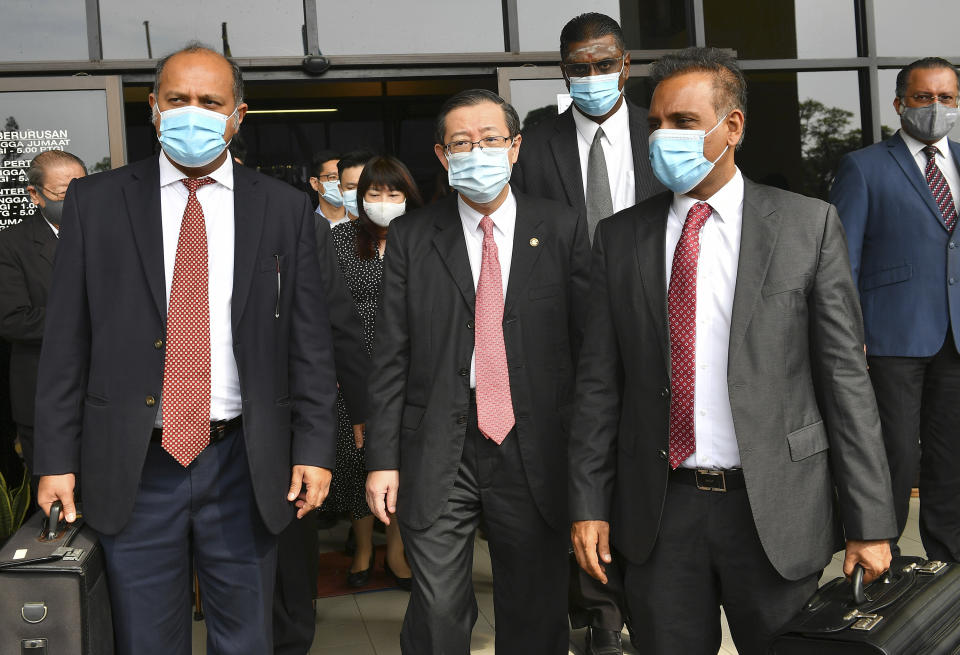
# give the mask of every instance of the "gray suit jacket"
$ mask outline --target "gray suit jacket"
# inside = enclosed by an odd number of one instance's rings
[[[760,540],[773,566],[787,579],[798,579],[824,567],[844,539],[882,539],[896,536],[888,469],[876,406],[863,351],[863,329],[856,288],[852,282],[843,232],[835,209],[827,203],[746,181],[740,257],[732,314],[727,378],[730,400],[749,501]],[[588,323],[578,373],[576,410],[571,435],[571,519],[611,521],[614,546],[632,562],[644,562],[657,539],[669,470],[667,462],[670,376],[664,242],[666,219],[672,196],[668,191],[600,222],[595,238]]]

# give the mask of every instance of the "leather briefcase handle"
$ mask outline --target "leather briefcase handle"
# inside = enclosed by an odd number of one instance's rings
[[[55,500],[51,505],[50,512],[44,524],[43,530],[44,536],[45,541],[56,541],[59,529],[60,518],[63,511],[63,506],[61,500]]]

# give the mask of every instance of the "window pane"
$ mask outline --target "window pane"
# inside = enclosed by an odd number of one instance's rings
[[[899,69],[880,69],[879,74],[879,93],[881,124],[884,130],[884,135],[891,134],[900,128],[900,119],[893,106],[893,102],[896,92],[896,79]],[[960,141],[960,121],[948,135],[952,140]]]
[[[302,34],[303,10],[302,0],[279,0],[269,3],[269,10],[263,4],[220,0],[167,0],[161,3],[138,0],[100,0],[103,52],[105,59],[161,57],[180,48],[188,41],[197,40],[219,51],[223,49],[222,23],[226,22],[228,42],[232,56],[248,57],[263,56],[295,56],[304,54]],[[149,21],[150,50],[148,52],[147,31],[143,21]]]
[[[401,2],[385,2],[381,0],[351,0],[343,2],[317,2],[320,51],[328,55],[459,53],[478,52],[504,52],[503,12],[500,0],[450,0],[440,3],[429,0],[405,0]]]
[[[520,50],[525,52],[538,51],[559,52],[560,31],[568,21],[586,10],[582,0],[518,0],[518,25]],[[620,20],[620,0],[595,0],[590,4],[589,11],[603,13],[618,21]]]
[[[795,0],[795,14],[797,37],[797,57],[804,58],[857,57],[857,50],[854,7],[854,0]]]
[[[110,168],[106,99],[106,92],[99,90],[72,90],[64,91],[0,92],[0,118],[3,122],[0,133],[0,229],[16,223],[36,211],[26,191],[27,182],[25,172],[30,162],[38,152],[55,149],[65,150],[81,157],[90,172],[106,170]]]
[[[80,0],[4,0],[0,9],[0,22],[3,26],[3,34],[0,38],[0,61],[83,60],[87,60],[89,55],[86,31],[85,4]]]
[[[558,111],[565,110],[569,103],[569,98],[563,78],[551,79],[510,80],[511,103],[517,111],[521,121],[522,128],[526,129],[546,118],[557,115]],[[558,109],[558,100],[561,104]]]
[[[690,45],[687,31],[686,2],[679,2],[675,0],[620,0],[621,24],[628,49],[669,49],[682,48]]]
[[[920,58],[926,56],[956,56],[960,50],[960,42],[957,38],[957,27],[960,23],[960,4],[954,0],[911,0],[908,5],[901,0],[874,0],[878,56],[902,56]]]

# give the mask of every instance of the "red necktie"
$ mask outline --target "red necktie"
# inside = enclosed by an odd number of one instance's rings
[[[515,424],[502,325],[504,306],[502,280],[497,247],[493,234],[494,223],[489,216],[484,216],[479,224],[484,232],[481,269],[477,290],[475,314],[475,362],[478,427],[484,435],[500,445]]]
[[[712,208],[706,203],[698,202],[689,210],[673,257],[671,277],[668,290],[668,303],[671,373],[671,386],[669,428],[669,460],[671,468],[675,469],[696,450],[694,422],[696,307],[697,266],[700,247],[699,232],[712,213]]]
[[[925,170],[925,178],[941,213],[942,219],[948,231],[952,231],[957,219],[957,213],[951,191],[945,178],[936,163],[935,158],[938,151],[937,146],[930,145],[923,147],[923,152],[927,155],[928,161]]]
[[[196,195],[197,188],[215,182],[210,177],[198,179],[182,179],[188,190],[188,198],[179,234],[168,308],[166,348],[162,394],[162,416],[163,420],[162,447],[184,467],[188,466],[210,442],[210,322],[208,292],[208,246],[203,211]]]

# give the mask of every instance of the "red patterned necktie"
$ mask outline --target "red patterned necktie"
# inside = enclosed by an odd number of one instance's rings
[[[697,266],[700,247],[699,232],[712,213],[712,209],[707,203],[697,202],[689,210],[673,257],[671,277],[668,290],[668,305],[671,371],[671,386],[669,428],[669,462],[674,470],[696,450],[694,426],[695,356]]]
[[[957,219],[957,214],[951,190],[944,176],[936,163],[935,157],[939,151],[936,146],[929,145],[922,148],[928,159],[925,171],[925,177],[940,211],[943,221],[948,231],[952,231]]]
[[[477,409],[479,430],[489,439],[500,445],[515,424],[502,325],[504,306],[502,280],[497,247],[493,234],[494,223],[489,216],[484,216],[479,224],[484,233],[480,276],[477,288],[475,316],[475,364]]]
[[[182,179],[188,190],[188,198],[179,233],[168,310],[164,372],[162,394],[162,416],[163,420],[162,447],[184,467],[188,466],[210,442],[210,323],[208,293],[208,246],[203,211],[196,195],[197,188],[215,182],[210,177],[198,179]]]

